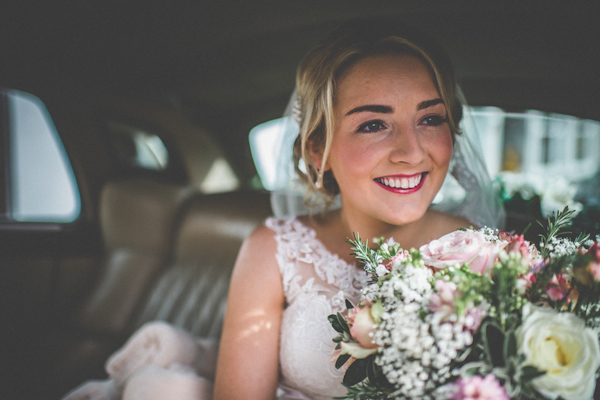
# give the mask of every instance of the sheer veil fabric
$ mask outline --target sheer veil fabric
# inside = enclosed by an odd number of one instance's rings
[[[454,148],[448,174],[442,187],[434,200],[432,207],[451,214],[464,217],[477,226],[503,229],[505,216],[504,208],[491,180],[482,157],[483,153],[477,130],[461,91],[457,90],[463,106],[464,115],[460,125],[460,134],[455,136]],[[324,196],[316,192],[310,195],[310,209],[304,201],[307,188],[297,175],[293,163],[293,146],[299,132],[299,113],[296,92],[294,91],[284,113],[279,135],[277,136],[276,157],[277,172],[274,189],[271,196],[271,202],[275,217],[295,216],[320,212],[325,201]],[[341,202],[338,195],[329,209],[341,208]]]

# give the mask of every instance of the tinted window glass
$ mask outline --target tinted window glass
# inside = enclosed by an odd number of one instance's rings
[[[113,143],[118,157],[123,164],[144,169],[160,171],[166,170],[169,162],[169,154],[163,142],[159,136],[146,130],[138,128],[128,124],[119,122],[109,121],[108,127],[112,135]]]
[[[564,115],[530,110],[518,113],[505,111],[494,107],[474,108],[472,115],[473,119],[482,139],[486,163],[490,174],[501,182],[505,199],[509,201],[516,196],[523,200],[539,199],[542,213],[545,214],[569,206],[576,209],[598,204],[600,195],[598,184],[600,173],[600,158],[596,157],[600,149],[600,122]],[[586,190],[587,196],[577,195]]]
[[[577,209],[600,207],[600,156],[600,122],[564,115],[530,110],[518,113],[505,111],[495,107],[472,107],[463,121],[464,129],[476,129],[480,138],[486,164],[490,176],[499,182],[506,204],[516,196],[526,201],[538,201],[543,215],[568,206]],[[277,119],[257,126],[250,131],[249,139],[255,164],[263,187],[271,191],[278,187],[276,179],[278,153],[281,128],[289,122],[284,119]]]
[[[13,220],[24,222],[73,222],[80,214],[80,199],[73,171],[61,141],[45,106],[36,96],[14,90],[3,90],[7,103],[8,129],[8,181],[9,193],[8,217]]]

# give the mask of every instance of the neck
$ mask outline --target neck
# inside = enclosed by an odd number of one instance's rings
[[[353,238],[354,233],[358,233],[363,241],[368,240],[370,244],[373,238],[382,236],[386,239],[393,237],[396,242],[400,243],[400,246],[405,249],[418,248],[427,242],[428,233],[426,228],[427,224],[428,215],[426,214],[418,220],[408,224],[402,225],[394,225],[372,218],[367,218],[363,215],[358,217],[345,210],[341,210],[339,215],[341,228],[348,238]]]

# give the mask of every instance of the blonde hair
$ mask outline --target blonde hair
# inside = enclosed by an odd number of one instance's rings
[[[448,112],[448,122],[453,135],[459,134],[458,126],[462,116],[462,107],[456,96],[456,83],[452,64],[448,56],[436,42],[421,33],[410,31],[396,23],[383,23],[379,21],[372,21],[377,27],[371,27],[368,20],[352,20],[335,31],[305,56],[298,67],[296,79],[296,86],[299,115],[300,133],[294,145],[294,164],[300,177],[306,182],[309,188],[306,200],[310,204],[311,192],[317,191],[325,196],[326,206],[331,203],[335,195],[339,193],[339,188],[330,171],[322,175],[310,154],[310,147],[322,150],[322,166],[327,161],[335,128],[334,124],[333,111],[336,94],[336,82],[345,71],[360,60],[370,57],[389,54],[406,54],[415,56],[425,63]],[[299,168],[300,159],[304,162],[305,172]]]

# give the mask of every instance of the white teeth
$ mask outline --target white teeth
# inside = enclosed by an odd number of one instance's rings
[[[421,183],[422,175],[421,174],[408,178],[383,178],[379,181],[386,186],[393,188],[411,189],[419,185],[420,181]]]

